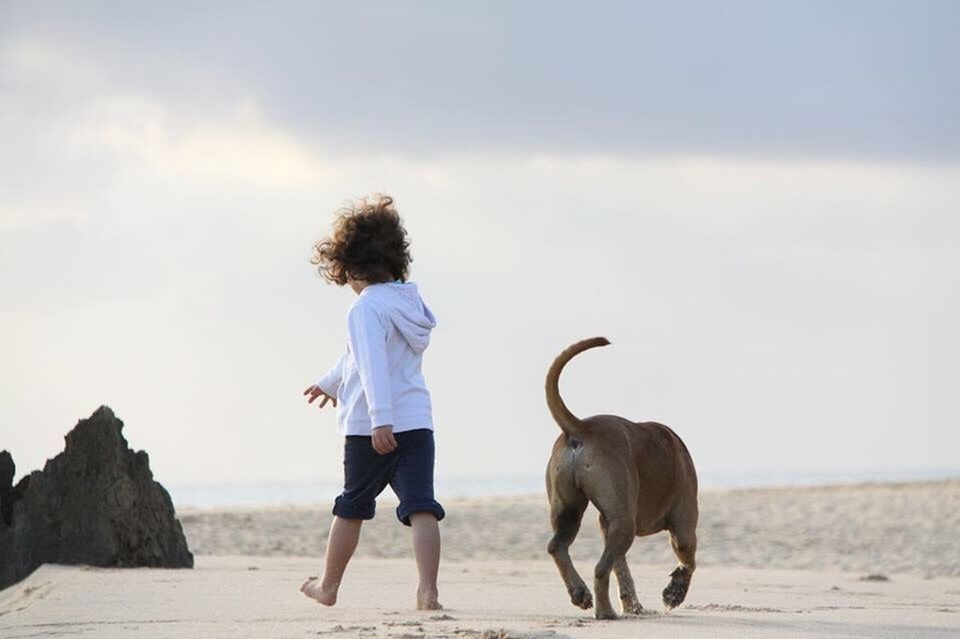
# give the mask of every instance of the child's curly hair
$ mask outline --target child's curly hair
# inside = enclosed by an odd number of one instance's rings
[[[350,280],[360,280],[372,283],[381,283],[395,280],[406,281],[411,260],[407,233],[395,208],[393,198],[387,195],[377,194],[369,198],[364,198],[346,205],[337,211],[332,235],[314,244],[311,262],[327,281],[343,286]]]

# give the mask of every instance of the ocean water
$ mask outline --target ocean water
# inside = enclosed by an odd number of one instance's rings
[[[341,492],[341,483],[337,481],[235,483],[219,483],[166,486],[177,508],[210,508],[329,504]],[[902,482],[960,478],[960,468],[954,469],[922,469],[835,471],[770,471],[766,472],[700,471],[699,477],[701,489],[724,489],[845,484],[872,482]],[[438,499],[532,495],[545,495],[543,475],[525,476],[469,477],[438,477],[435,485]],[[385,502],[396,501],[389,488],[381,497]]]

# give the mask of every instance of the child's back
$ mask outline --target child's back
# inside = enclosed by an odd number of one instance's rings
[[[394,433],[421,428],[433,429],[431,400],[422,371],[422,354],[429,344],[431,331],[436,325],[435,317],[420,297],[416,285],[408,282],[370,285],[363,289],[348,313],[348,348],[343,381],[338,394],[342,409],[338,415],[338,428],[343,435],[369,435],[373,426],[392,424]],[[317,383],[321,388],[325,388],[323,379]],[[381,371],[387,373],[381,378],[376,375]]]

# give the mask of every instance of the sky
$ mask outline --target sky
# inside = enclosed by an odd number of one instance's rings
[[[613,3],[23,2],[0,2],[0,448],[11,450],[21,476],[61,450],[67,430],[105,403],[123,420],[130,445],[148,451],[156,478],[167,484],[334,480],[340,477],[342,448],[333,413],[306,406],[300,393],[333,363],[345,345],[345,317],[354,293],[324,283],[309,264],[311,244],[328,232],[334,211],[347,200],[379,191],[394,195],[412,241],[412,277],[440,321],[423,366],[434,400],[439,474],[447,478],[541,474],[558,429],[545,409],[542,380],[553,357],[573,341],[603,334],[613,346],[583,354],[569,365],[560,388],[576,415],[608,413],[668,423],[684,438],[701,472],[959,470],[960,273],[960,6],[953,2],[729,2]]]

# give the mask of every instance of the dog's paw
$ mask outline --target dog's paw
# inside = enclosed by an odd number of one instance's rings
[[[619,618],[615,611],[612,609],[602,610],[598,607],[595,612],[595,618],[599,620],[614,620]]]
[[[680,567],[671,574],[672,578],[667,587],[663,590],[662,597],[664,605],[670,609],[675,608],[683,602],[686,596],[689,586],[690,581],[687,572]]]
[[[632,598],[625,598],[621,599],[621,614],[626,615],[633,615],[638,616],[644,614],[644,610],[641,604],[636,599],[631,597]]]
[[[667,608],[672,609],[681,604],[685,598],[685,589],[672,584],[671,584],[662,592],[663,603]]]
[[[571,602],[575,605],[585,610],[590,609],[593,605],[592,595],[586,586],[576,586],[571,592]]]

